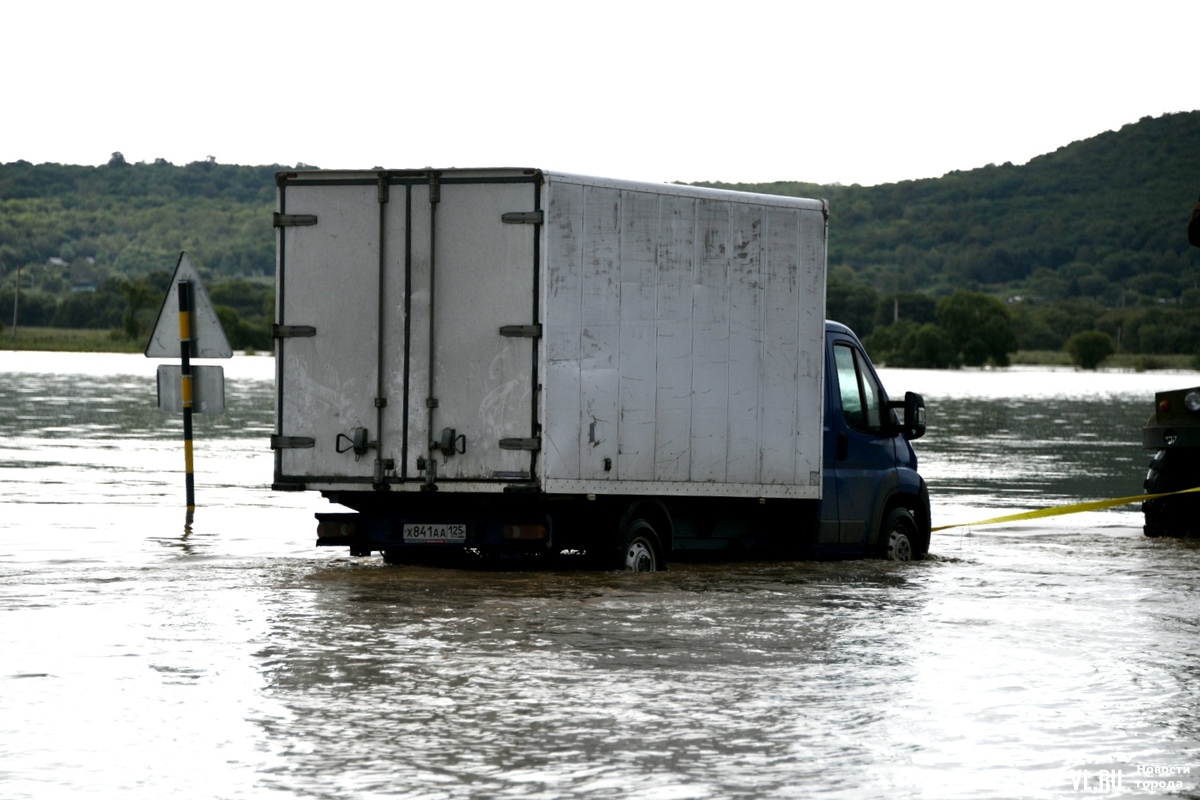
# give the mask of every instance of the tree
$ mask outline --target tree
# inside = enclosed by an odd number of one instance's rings
[[[844,323],[861,336],[870,333],[878,299],[877,292],[869,284],[856,278],[849,267],[840,266],[830,271],[826,291],[826,313],[829,318]]]
[[[132,280],[124,281],[121,286],[126,302],[122,325],[125,335],[132,340],[148,337],[157,319],[157,313],[170,282],[169,273],[157,272]]]
[[[898,366],[945,369],[957,367],[959,363],[957,350],[952,340],[942,328],[931,322],[922,325],[910,334],[902,343],[903,351],[902,362]]]
[[[270,323],[253,324],[242,319],[235,308],[224,305],[215,305],[215,311],[230,344],[233,349],[242,350],[271,351],[273,345],[273,341]]]
[[[1115,345],[1113,339],[1107,334],[1097,331],[1085,331],[1075,335],[1068,341],[1066,349],[1072,358],[1072,362],[1083,369],[1094,370],[1106,359],[1115,352]]]
[[[910,320],[902,319],[891,325],[881,327],[863,341],[864,346],[876,361],[894,367],[946,369],[959,366],[958,353],[953,341],[941,327],[933,323],[919,324]]]
[[[960,291],[949,297],[943,298],[938,302],[937,314],[940,325],[957,347],[960,361],[967,366],[981,366],[989,362],[999,366],[1008,366],[1009,354],[1017,350],[1017,340],[1011,324],[1011,315],[1005,304],[995,297],[981,293]]]

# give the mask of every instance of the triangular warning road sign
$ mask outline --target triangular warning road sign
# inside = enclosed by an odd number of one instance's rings
[[[232,356],[232,349],[210,299],[202,285],[199,274],[186,254],[182,252],[145,352],[147,358],[180,358],[179,297],[179,286],[181,281],[189,281],[192,291],[190,316],[191,322],[191,358],[228,358]]]

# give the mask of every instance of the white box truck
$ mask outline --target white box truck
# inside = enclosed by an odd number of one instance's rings
[[[891,403],[853,332],[824,318],[828,211],[824,201],[584,177],[531,168],[279,172],[277,252],[275,490],[315,490],[349,511],[318,514],[318,543],[403,563],[467,554],[483,557],[577,555],[611,567],[650,571],[689,554],[920,558],[929,544],[929,500],[909,441],[924,432],[924,406],[919,394]]]

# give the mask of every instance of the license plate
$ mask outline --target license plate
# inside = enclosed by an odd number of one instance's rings
[[[403,537],[405,542],[417,544],[464,544],[466,539],[466,524],[405,524],[403,528]]]

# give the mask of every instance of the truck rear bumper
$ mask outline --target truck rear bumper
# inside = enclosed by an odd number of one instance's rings
[[[315,515],[318,521],[318,546],[348,547],[352,555],[365,556],[375,551],[391,551],[400,550],[433,554],[473,549],[495,553],[526,554],[543,553],[551,550],[553,543],[552,527],[549,519],[502,520],[461,516],[449,517],[401,517],[379,516],[357,513],[324,513]]]

